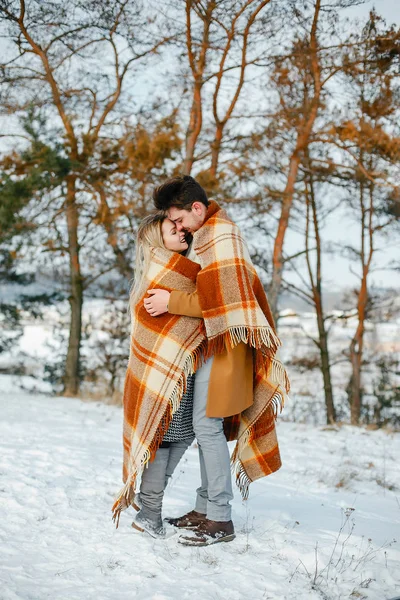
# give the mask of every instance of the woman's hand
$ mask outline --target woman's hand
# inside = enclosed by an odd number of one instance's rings
[[[168,312],[168,305],[170,296],[170,292],[165,290],[157,289],[153,289],[146,291],[150,297],[144,299],[144,305],[146,310],[150,315],[155,317]]]

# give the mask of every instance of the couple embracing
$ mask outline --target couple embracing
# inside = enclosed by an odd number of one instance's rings
[[[232,497],[231,468],[243,498],[247,498],[250,483],[279,469],[281,463],[275,427],[275,419],[289,390],[289,383],[285,370],[275,355],[280,344],[264,290],[251,261],[247,247],[238,228],[218,204],[208,200],[205,190],[189,175],[170,179],[154,191],[153,198],[157,212],[145,219],[139,228],[137,241],[135,282],[131,295],[132,329],[130,355],[124,388],[123,475],[124,485],[112,508],[117,527],[122,510],[132,506],[137,512],[132,526],[155,537],[166,537],[161,507],[164,491],[173,472],[188,447],[196,437],[199,453],[201,485],[197,490],[195,507],[186,515],[165,520],[182,532],[177,541],[185,545],[200,546],[233,540],[235,536],[230,504]],[[227,441],[237,440],[230,458]]]

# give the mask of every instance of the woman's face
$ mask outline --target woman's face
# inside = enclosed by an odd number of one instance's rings
[[[189,247],[185,239],[185,231],[180,231],[182,232],[177,231],[175,223],[167,218],[165,218],[161,226],[162,235],[164,243],[167,249],[177,252],[181,252],[185,251]]]

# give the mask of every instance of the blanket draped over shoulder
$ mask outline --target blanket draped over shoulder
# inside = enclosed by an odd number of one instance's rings
[[[117,527],[121,512],[134,502],[136,480],[147,463],[153,459],[173,416],[178,408],[186,386],[186,378],[196,370],[198,362],[205,353],[206,338],[202,319],[174,315],[167,313],[155,318],[148,314],[143,303],[147,290],[153,288],[191,292],[195,291],[199,265],[176,253],[161,249],[154,249],[142,297],[132,309],[132,323],[130,353],[123,394],[124,417],[123,428],[123,480],[125,484],[119,493],[113,507],[113,517]]]
[[[264,289],[252,263],[247,246],[238,228],[216,203],[212,202],[208,210],[206,223],[194,234],[193,245],[201,266],[196,286],[203,315],[208,343],[207,351],[210,356],[229,346],[233,347],[241,341],[253,348],[254,363],[253,386],[253,404],[239,415],[224,419],[224,429],[228,440],[238,439],[231,460],[237,484],[244,498],[248,495],[249,483],[279,469],[281,462],[275,426],[275,418],[283,406],[286,395],[289,391],[289,380],[285,370],[276,355],[281,342],[277,336],[273,319]]]
[[[133,309],[133,318],[129,364],[126,375],[123,399],[124,408],[123,443],[124,454],[123,467],[124,487],[120,490],[113,507],[113,517],[118,527],[120,513],[133,503],[136,481],[146,464],[153,459],[174,414],[178,408],[185,389],[187,375],[193,373],[204,360],[228,347],[244,342],[253,348],[254,358],[253,385],[254,404],[240,414],[224,419],[224,430],[228,440],[238,440],[230,460],[243,498],[247,498],[250,483],[279,469],[281,463],[274,421],[289,389],[288,376],[275,355],[280,344],[264,290],[252,263],[245,243],[237,227],[216,203],[212,203],[208,211],[208,219],[193,239],[194,249],[200,261],[199,265],[178,254],[159,249],[153,251],[146,289],[154,288],[192,292],[197,289],[204,320],[167,313],[155,318],[150,316],[144,308],[143,301],[145,293]]]

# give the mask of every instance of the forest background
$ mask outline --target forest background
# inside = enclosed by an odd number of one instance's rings
[[[18,376],[23,384],[63,394],[119,402],[129,351],[130,318],[127,309],[137,229],[141,219],[152,209],[151,189],[172,174],[183,173],[194,175],[212,197],[225,206],[242,229],[267,292],[284,346],[281,354],[292,377],[292,396],[284,415],[298,421],[399,426],[400,419],[398,254],[400,203],[399,181],[400,7],[395,0],[372,3],[366,0],[178,0],[161,3],[134,0],[0,1],[1,52],[0,77],[0,282],[0,370]]]

